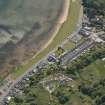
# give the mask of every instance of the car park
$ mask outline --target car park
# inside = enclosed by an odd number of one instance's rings
[[[56,62],[56,57],[52,55],[51,55],[46,59],[50,62]]]
[[[86,30],[88,31],[92,31],[92,27],[85,26],[85,27],[82,28]]]
[[[82,28],[79,32],[79,34],[84,36],[87,37],[91,35],[91,32],[83,29]]]

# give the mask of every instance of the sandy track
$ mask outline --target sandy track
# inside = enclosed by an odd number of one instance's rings
[[[60,16],[59,15],[59,19],[58,22],[62,24],[66,21],[68,16],[70,4],[70,0],[64,0],[64,4],[62,8],[62,12]]]

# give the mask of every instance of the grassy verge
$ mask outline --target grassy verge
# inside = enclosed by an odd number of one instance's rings
[[[69,33],[71,33],[75,30],[78,19],[80,8],[80,4],[79,0],[74,1],[76,2],[71,2],[70,4],[70,8],[68,17],[67,21],[63,24],[60,30],[54,39],[54,41],[46,48],[41,52],[33,59],[30,60],[28,64],[22,66],[16,70],[11,74],[12,78],[16,79],[16,78],[22,74],[29,68],[34,64],[44,57],[45,56],[59,44],[69,35],[71,34]]]
[[[68,41],[70,42],[65,43],[63,47],[66,51],[67,49],[67,51],[72,49],[75,48],[76,44],[75,46],[75,43]]]

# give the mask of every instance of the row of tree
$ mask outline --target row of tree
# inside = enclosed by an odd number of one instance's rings
[[[83,0],[83,3],[85,7],[98,9],[101,10],[105,10],[105,0]]]

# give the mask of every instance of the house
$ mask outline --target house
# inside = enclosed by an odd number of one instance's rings
[[[56,58],[54,55],[51,55],[46,59],[50,62],[56,62],[57,59]]]
[[[86,26],[84,27],[83,28],[83,29],[88,31],[92,31],[92,28],[87,26]]]

